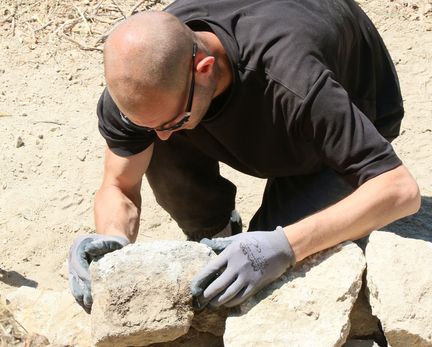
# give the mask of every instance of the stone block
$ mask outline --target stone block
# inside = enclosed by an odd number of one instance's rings
[[[27,331],[45,336],[53,346],[66,346],[87,347],[91,345],[90,328],[90,317],[76,302],[69,290],[61,291],[43,290],[27,287],[22,287],[6,295],[7,306],[15,318]]]
[[[388,343],[393,347],[404,347],[408,346],[425,347],[432,347],[432,243],[421,240],[405,238],[389,232],[376,231],[371,234],[366,249],[367,269],[367,287],[372,311],[380,320]]]
[[[289,271],[278,280],[260,292],[254,297],[241,305],[237,313],[231,313],[226,322],[224,341],[226,347],[272,346],[309,347],[331,347],[342,346],[348,335],[350,328],[349,315],[360,290],[362,282],[362,274],[365,268],[365,260],[362,250],[352,242],[347,242],[330,249],[319,253],[298,264],[293,270]]]
[[[194,315],[192,307],[192,299],[189,287],[193,276],[205,266],[215,255],[211,249],[204,245],[195,242],[181,241],[156,241],[130,245],[118,251],[106,255],[91,266],[94,302],[91,317],[93,343],[97,346],[143,346],[151,344],[172,341],[187,333],[191,326]],[[212,330],[208,323],[204,330]],[[221,323],[217,323],[217,329],[220,329]]]

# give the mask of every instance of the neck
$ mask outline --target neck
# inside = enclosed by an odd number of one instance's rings
[[[196,36],[201,40],[210,52],[210,54],[216,58],[215,63],[219,72],[217,79],[217,83],[215,92],[212,98],[216,97],[225,91],[231,84],[233,79],[231,65],[228,58],[225,50],[221,42],[215,34],[211,32],[203,31],[195,32]]]

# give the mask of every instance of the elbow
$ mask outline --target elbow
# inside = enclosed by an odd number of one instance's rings
[[[399,185],[399,200],[401,204],[404,208],[406,216],[414,214],[418,212],[421,206],[421,196],[419,188],[417,183],[413,177],[408,173],[402,180]]]
[[[414,181],[415,188],[414,186],[413,191],[410,196],[411,198],[412,208],[412,212],[409,214],[413,214],[416,213],[420,210],[421,204],[421,196],[419,188],[417,183]]]

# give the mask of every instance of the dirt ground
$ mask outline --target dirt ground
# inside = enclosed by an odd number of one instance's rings
[[[22,285],[59,290],[67,288],[66,256],[69,246],[76,235],[94,230],[92,206],[94,194],[101,182],[104,142],[98,131],[95,110],[97,100],[104,87],[101,52],[103,39],[114,23],[136,10],[159,9],[165,4],[161,1],[67,0],[2,0],[0,6],[0,266],[0,296]],[[432,2],[425,0],[361,0],[360,3],[376,24],[388,47],[398,70],[406,108],[402,134],[393,144],[397,152],[419,183],[423,198],[423,206],[419,215],[398,223],[395,228],[407,230],[413,235],[419,232],[432,235]],[[163,238],[183,238],[176,224],[156,203],[146,183],[143,187],[143,209],[139,240]],[[259,205],[265,182],[222,166],[222,173],[238,186],[237,207],[246,224]]]

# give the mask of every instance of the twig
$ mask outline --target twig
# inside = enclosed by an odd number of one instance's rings
[[[111,24],[110,25],[112,24],[112,20],[106,20],[99,17],[94,17],[93,20],[99,22],[107,24]]]
[[[37,41],[35,36],[35,32],[33,28],[29,23],[30,22],[25,22],[25,23],[28,27],[29,28],[32,35],[33,41],[35,43],[37,43]]]
[[[92,47],[86,46],[75,40],[64,34],[63,34],[60,36],[71,42],[75,44],[81,49],[85,51],[98,51],[103,52],[103,49],[95,47]]]
[[[130,13],[130,16],[132,16],[139,7],[144,3],[145,3],[145,0],[142,0],[138,2],[132,9]]]
[[[9,21],[12,21],[14,19],[17,12],[18,7],[18,3],[17,2],[14,6],[13,12],[6,18],[1,20],[0,23],[1,24],[5,23]]]
[[[115,0],[111,0],[114,5],[116,6],[123,17],[125,20],[127,17],[124,13],[122,9],[120,7],[116,2]]]
[[[14,16],[14,14],[12,14],[7,17],[1,20],[0,19],[0,24],[3,24],[7,22],[12,21],[12,20]]]
[[[42,31],[43,30],[53,23],[53,21],[50,21],[41,27],[34,30],[35,33],[39,31]]]
[[[40,19],[39,16],[35,15],[33,17],[34,21],[35,20],[41,25],[43,25],[43,23]]]
[[[153,0],[149,3],[146,3],[145,7],[147,11],[148,10],[152,9],[152,7],[158,4],[161,4],[161,0]]]
[[[0,326],[3,332],[3,336],[4,334],[5,336],[9,334],[8,333],[4,327],[3,324],[0,324]]]
[[[88,29],[88,32],[91,36],[92,34],[92,32],[90,24],[89,24],[87,19],[84,14],[84,13],[81,12],[77,6],[73,4],[73,6],[76,10],[85,23]]]
[[[16,36],[15,35],[16,22],[15,17],[12,17],[12,37]]]
[[[33,125],[42,123],[51,124],[55,124],[61,126],[66,124],[54,121],[35,121],[34,120]]]
[[[51,16],[55,11],[56,10],[59,3],[59,0],[57,0],[55,3],[50,9],[48,14],[47,19],[50,19]]]
[[[24,13],[25,14],[34,7],[38,5],[43,1],[41,0],[39,1],[34,2],[36,3],[31,4],[27,7],[24,8],[24,10],[18,13],[18,4],[15,5],[16,9],[15,14],[14,12],[14,17],[19,18],[17,17],[21,17]]]
[[[98,40],[96,41],[99,41],[100,40],[102,35],[103,35],[103,33],[97,30],[93,29],[93,33],[94,35],[98,35]]]
[[[11,318],[24,330],[25,334],[28,334],[28,332],[26,328],[18,321],[14,318],[16,317],[13,317],[13,314]]]
[[[63,35],[65,30],[72,30],[73,27],[81,21],[81,19],[74,19],[72,20],[68,21],[64,23],[60,26],[54,31],[54,35],[55,34],[59,35],[58,34],[59,31],[62,31]]]
[[[101,35],[95,43],[96,47],[97,46],[101,44],[105,43],[105,42],[109,35],[108,34],[105,34]]]
[[[113,11],[118,12],[118,8],[114,5],[113,4],[111,5],[106,5],[102,7],[101,5],[101,9],[102,9],[109,12]]]
[[[112,22],[109,23],[112,24],[110,29],[100,36],[97,40],[95,45],[103,44],[111,33],[114,28],[114,25],[118,22],[122,20],[123,19],[119,19],[119,20]]]
[[[117,18],[116,20],[112,21],[108,21],[100,20],[100,18],[96,18],[94,19],[100,21],[103,23],[110,24],[110,28],[102,34],[100,35],[95,44],[95,46],[99,45],[104,43],[108,37],[115,28],[115,25],[123,20],[122,18]]]
[[[94,15],[96,15],[100,7],[103,3],[105,0],[101,0],[96,6],[93,12]]]

